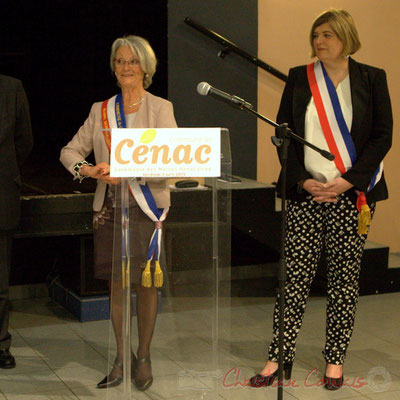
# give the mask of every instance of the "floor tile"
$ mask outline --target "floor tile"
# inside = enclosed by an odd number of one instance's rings
[[[329,391],[324,388],[323,373],[312,370],[305,375],[299,376],[297,380],[295,378],[291,381],[286,381],[287,386],[286,391],[299,400],[330,399],[362,398],[362,394],[352,390],[350,386],[344,385],[340,390],[334,391]]]
[[[245,387],[247,388],[242,388],[228,389],[224,391],[219,392],[220,396],[227,400],[273,400],[277,399],[277,389],[273,388],[256,388]],[[283,398],[287,400],[292,400],[297,399],[293,395],[283,390]]]
[[[61,390],[41,392],[40,393],[18,394],[7,394],[7,400],[79,400],[70,390],[66,389],[61,389]]]
[[[245,386],[247,380],[263,367],[272,331],[273,298],[230,298],[220,311],[220,340],[217,358],[213,357],[213,323],[210,311],[211,300],[203,298],[165,298],[162,312],[158,318],[152,345],[153,386],[143,394],[132,387],[133,398],[140,400],[159,400],[170,399],[183,400],[274,399],[278,397],[276,388],[253,389]],[[11,316],[13,341],[11,349],[17,360],[17,368],[0,373],[0,400],[82,399],[121,400],[122,386],[108,390],[97,390],[96,385],[108,371],[108,358],[115,356],[115,342],[109,321],[79,322],[63,309],[48,299],[13,301]],[[400,342],[398,332],[400,313],[398,309],[400,293],[360,297],[355,329],[344,366],[346,385],[338,391],[330,392],[317,385],[326,367],[321,353],[325,338],[325,297],[313,297],[309,299],[302,329],[297,342],[297,353],[291,380],[285,388],[284,399],[377,399],[400,400]],[[136,320],[132,322],[132,347],[137,345]],[[220,363],[213,367],[215,358]]]
[[[30,298],[25,300],[19,300],[11,302],[10,325],[13,329],[32,327],[47,326],[48,324],[57,325],[57,324],[64,325],[68,321],[72,321],[76,320],[70,313],[50,299],[36,299],[32,302]]]
[[[172,360],[168,357],[162,353],[154,346],[151,351],[152,368],[153,376],[156,377],[167,375],[171,375],[175,374],[177,375],[182,370],[182,366],[173,359]]]
[[[400,378],[389,371],[383,367],[372,367],[364,374],[350,374],[346,375],[346,379],[359,383],[354,385],[353,385],[352,389],[361,394],[368,396],[373,395],[377,393],[386,393],[389,399],[391,392],[400,391]]]
[[[104,359],[100,354],[91,347],[82,341],[59,341],[58,343],[42,344],[34,348],[39,355],[51,368],[74,367],[78,367],[82,365],[91,365],[97,363],[102,363]]]
[[[400,400],[400,391],[394,391],[396,392],[382,393],[377,393],[368,395],[367,398],[371,400]]]
[[[75,340],[80,337],[72,330],[71,330],[67,324],[54,324],[53,319],[49,325],[43,325],[32,327],[25,327],[15,328],[18,333],[26,342],[36,344],[34,343],[42,342],[48,339],[52,341],[59,340]]]
[[[394,369],[398,369],[400,364],[400,345],[396,345],[388,343],[375,348],[361,349],[356,352],[358,357],[367,361],[376,366],[384,367],[390,371]]]
[[[92,340],[95,338],[93,337],[107,338],[107,340],[112,328],[109,320],[100,320],[102,321],[97,321],[83,322],[83,323],[76,321],[70,322],[65,324],[66,326],[80,336],[80,337]]]
[[[16,360],[17,367],[13,369],[7,370],[9,375],[17,374],[21,375],[33,371],[47,370],[49,367],[37,353],[18,335],[12,334],[12,342],[10,351]]]
[[[71,389],[72,391],[79,400],[122,400],[122,396],[123,394],[121,386],[116,387],[109,389],[98,389],[94,386],[82,386],[75,388]],[[149,396],[144,393],[140,392],[133,387],[132,388],[132,399],[137,400],[149,400]]]
[[[82,386],[96,386],[98,382],[102,380],[107,373],[107,363],[105,360],[101,363],[97,363],[91,366],[79,366],[63,368],[58,368],[53,371],[65,385],[69,388],[76,388]]]
[[[184,374],[159,377],[155,379],[152,386],[146,391],[146,395],[156,399],[175,399],[187,396],[191,396],[200,400],[203,395],[211,396],[209,394],[213,389],[206,384],[202,382],[195,376],[189,374],[183,373]]]
[[[7,395],[5,396],[20,394],[28,394],[38,392],[54,390],[64,390],[67,388],[64,384],[54,372],[50,370],[44,370],[22,374],[18,374],[4,370],[0,373],[0,390]]]

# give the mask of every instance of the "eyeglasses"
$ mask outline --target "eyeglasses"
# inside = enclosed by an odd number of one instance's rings
[[[125,64],[128,64],[128,66],[135,66],[140,64],[140,61],[136,59],[132,59],[134,60],[127,61],[121,58],[117,59],[114,59],[116,65],[121,66],[125,66]]]

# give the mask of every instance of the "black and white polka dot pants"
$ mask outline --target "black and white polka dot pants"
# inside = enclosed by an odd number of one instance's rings
[[[324,245],[327,259],[327,277],[328,281],[326,319],[326,343],[323,352],[326,363],[339,365],[343,364],[354,327],[354,321],[359,291],[359,279],[361,259],[367,235],[361,235],[357,234],[358,220],[358,211],[354,202],[345,194],[341,194],[337,203],[315,203],[310,195],[305,202],[288,201],[287,208],[285,251],[287,267],[287,279],[285,288],[284,347],[284,362],[289,363],[294,360],[296,349],[296,339],[302,324],[306,304],[312,282],[315,276],[322,249]],[[273,339],[269,348],[269,360],[277,362],[278,357],[279,305],[277,299],[274,312],[274,318]],[[376,205],[370,206],[372,216]]]

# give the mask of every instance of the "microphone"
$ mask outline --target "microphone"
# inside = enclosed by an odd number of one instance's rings
[[[234,105],[239,107],[243,107],[251,109],[254,107],[243,99],[233,95],[231,95],[218,89],[213,87],[206,82],[200,82],[197,86],[197,91],[199,94],[204,96],[209,95],[215,98]]]
[[[325,158],[329,160],[329,161],[333,161],[335,158],[334,154],[331,153],[325,150],[322,150],[320,154]]]

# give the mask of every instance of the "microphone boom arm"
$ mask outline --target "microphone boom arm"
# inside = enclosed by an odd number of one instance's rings
[[[293,139],[309,147],[321,155],[328,160],[333,161],[335,157],[333,154],[316,146],[297,135],[287,126],[286,127],[284,123],[280,125],[264,116],[256,111],[252,108],[248,107],[244,104],[238,108],[249,113],[256,115],[260,119],[277,128],[285,128],[285,136]],[[276,136],[271,137],[273,143],[276,147],[280,147],[283,143],[283,138],[278,137]]]
[[[281,80],[286,82],[288,77],[284,74],[260,59],[246,52],[240,48],[234,43],[215,32],[203,26],[196,21],[190,17],[186,17],[184,21],[185,23],[206,36],[215,41],[225,47],[217,54],[222,59],[231,52],[235,53],[243,58],[248,61],[270,73]]]
[[[280,137],[274,136],[271,138],[273,143],[276,147],[281,147],[286,139],[292,138],[300,143],[309,147],[330,161],[334,160],[334,155],[325,150],[321,149],[297,135],[285,124],[280,125],[255,111],[250,103],[239,97],[231,95],[216,88],[205,82],[200,82],[197,86],[197,92],[201,95],[208,95],[224,102],[234,107],[255,115],[262,120],[275,127],[280,129],[283,133]]]

